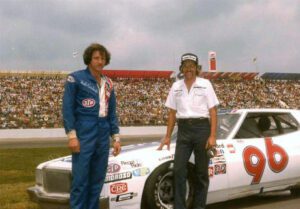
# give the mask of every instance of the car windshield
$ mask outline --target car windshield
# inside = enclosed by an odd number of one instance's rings
[[[226,139],[231,132],[238,120],[240,116],[240,114],[222,114],[218,115],[217,139]],[[176,140],[177,138],[177,131],[178,129],[176,125],[172,134],[171,140]]]
[[[222,115],[218,115],[218,119],[217,134],[217,139],[226,139],[231,132],[232,130],[235,126],[240,116],[240,114],[220,114]]]

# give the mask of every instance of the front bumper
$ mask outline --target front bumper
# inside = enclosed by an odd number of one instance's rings
[[[27,189],[27,193],[28,193],[31,200],[38,203],[41,207],[41,209],[70,209],[69,202],[69,197],[61,196],[50,196],[43,192],[36,186],[35,186]],[[99,202],[101,203],[99,204],[101,209],[109,209],[109,197],[100,197]]]

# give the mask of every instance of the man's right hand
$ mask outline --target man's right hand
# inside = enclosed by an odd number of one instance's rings
[[[79,153],[80,151],[80,143],[78,139],[76,138],[71,138],[70,140],[69,138],[68,146],[71,151],[71,152],[75,153]]]
[[[158,150],[162,150],[165,145],[166,145],[168,150],[170,150],[170,141],[171,143],[170,137],[164,136],[166,137],[162,140],[160,146],[156,149]]]

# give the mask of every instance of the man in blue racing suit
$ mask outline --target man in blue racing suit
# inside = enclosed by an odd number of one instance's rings
[[[83,55],[84,62],[88,68],[74,72],[69,75],[65,84],[65,88],[63,100],[63,113],[64,127],[69,140],[68,146],[72,152],[72,182],[70,198],[70,205],[72,209],[99,209],[99,198],[105,178],[108,161],[110,141],[109,140],[110,135],[114,141],[113,146],[113,153],[115,156],[119,154],[121,149],[119,134],[118,119],[116,113],[116,98],[113,86],[112,81],[101,73],[104,66],[108,65],[110,61],[110,53],[105,47],[97,43],[93,43],[85,51]]]

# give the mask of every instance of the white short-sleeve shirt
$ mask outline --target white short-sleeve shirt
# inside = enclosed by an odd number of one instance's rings
[[[191,88],[189,93],[183,79],[175,82],[172,86],[166,101],[165,106],[169,108],[173,109],[177,111],[176,118],[190,118],[209,117],[209,109],[219,104],[219,102],[213,88],[211,83],[209,80],[197,77]]]

